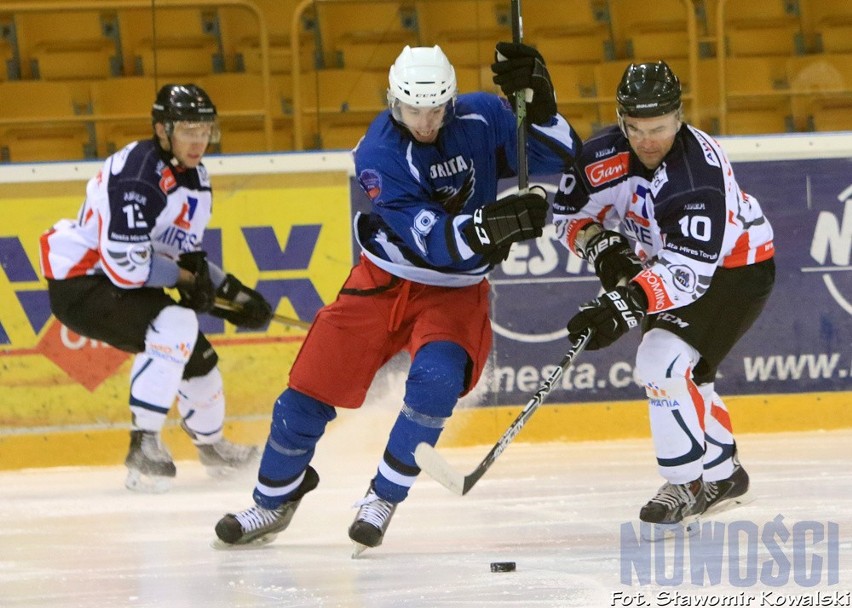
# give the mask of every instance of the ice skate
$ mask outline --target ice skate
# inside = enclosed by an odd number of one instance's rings
[[[130,434],[130,446],[125,462],[128,472],[124,485],[130,490],[149,493],[161,493],[170,489],[172,480],[176,475],[176,468],[169,452],[162,443],[159,433],[151,431],[133,430]]]
[[[248,468],[260,460],[260,450],[255,446],[236,444],[224,438],[213,444],[197,444],[200,462],[211,477],[220,478],[228,477],[237,471]]]
[[[372,481],[364,498],[357,502],[354,506],[359,507],[359,511],[349,529],[349,537],[354,542],[353,558],[358,557],[365,549],[377,547],[382,544],[384,535],[398,503],[392,503],[381,498],[375,493]]]
[[[276,509],[266,509],[256,505],[237,513],[226,514],[216,525],[215,532],[223,546],[254,544],[252,545],[262,545],[273,541],[279,533],[287,528],[303,496],[317,487],[319,480],[318,474],[312,467],[308,466],[301,484],[290,498]]]
[[[648,540],[660,540],[668,533],[683,525],[686,534],[692,534],[696,529],[697,518],[705,511],[705,492],[703,482],[700,478],[691,482],[683,484],[672,484],[668,482],[662,485],[655,496],[641,508],[639,518],[642,522],[653,526],[643,526],[643,536]]]
[[[749,485],[749,476],[734,455],[735,468],[732,475],[723,480],[704,483],[704,492],[706,505],[705,513],[717,513],[750,502],[751,497],[748,493]]]

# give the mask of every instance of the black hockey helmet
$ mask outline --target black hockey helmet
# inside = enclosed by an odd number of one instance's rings
[[[660,116],[681,108],[681,86],[679,80],[666,63],[662,60],[655,63],[651,62],[635,64],[631,63],[626,69],[616,91],[617,112],[620,117],[627,116],[640,118]]]
[[[165,124],[176,121],[201,122],[207,122],[215,120],[217,113],[216,108],[205,91],[196,85],[192,84],[166,84],[159,90],[152,108],[152,116],[153,122],[160,122]]]
[[[209,96],[202,88],[192,84],[167,84],[161,87],[152,106],[152,123],[163,123],[170,138],[174,130],[174,123],[179,121],[192,122],[214,122],[209,143],[214,144],[220,141],[220,130],[216,122],[217,114],[216,108]]]

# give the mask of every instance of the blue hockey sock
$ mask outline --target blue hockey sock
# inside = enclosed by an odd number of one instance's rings
[[[387,446],[374,481],[375,492],[383,499],[396,503],[404,500],[420,471],[415,462],[413,453],[420,441],[435,445],[464,387],[465,372],[468,360],[466,350],[454,343],[443,341],[426,344],[417,352],[413,360],[406,385],[405,404],[391,430]]]
[[[337,416],[334,408],[292,389],[286,389],[276,402],[273,411],[271,428],[260,465],[257,482],[253,495],[255,502],[262,507],[272,509],[283,503],[300,485],[306,468],[314,454],[316,444],[324,432],[327,423]]]

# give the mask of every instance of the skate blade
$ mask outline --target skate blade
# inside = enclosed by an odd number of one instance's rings
[[[756,497],[748,491],[740,496],[733,498],[724,500],[714,505],[705,511],[702,515],[715,514],[721,513],[732,509],[741,506],[748,504],[754,501]]]
[[[353,541],[353,551],[351,557],[353,559],[357,559],[366,549],[371,548],[366,545]]]
[[[680,522],[672,524],[640,522],[640,535],[642,539],[648,542],[659,542],[668,539],[672,539],[678,536],[690,537],[696,534],[700,528],[700,521],[695,515]]]
[[[169,477],[145,475],[135,470],[129,470],[125,482],[125,487],[129,490],[140,493],[155,494],[159,494],[167,492],[171,489],[173,478]]]
[[[259,537],[245,543],[227,543],[217,538],[211,542],[211,547],[217,550],[229,551],[250,550],[260,548],[273,542],[277,537],[277,533],[271,533]]]

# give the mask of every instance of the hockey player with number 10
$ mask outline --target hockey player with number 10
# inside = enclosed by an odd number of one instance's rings
[[[642,340],[636,356],[636,370],[646,389],[650,420],[659,472],[667,481],[640,511],[640,521],[661,525],[686,523],[703,513],[743,502],[750,481],[739,460],[728,410],[715,390],[716,371],[726,355],[759,316],[774,284],[773,231],[757,200],[740,189],[726,154],[712,137],[683,121],[680,82],[663,61],[630,65],[625,71],[616,94],[618,123],[586,141],[575,168],[564,176],[554,204],[554,219],[562,242],[593,265],[607,293],[583,306],[567,325],[572,337],[589,328],[595,329],[589,350],[607,347],[627,331],[642,323]]]
[[[516,118],[507,100],[485,92],[457,95],[455,70],[438,46],[404,49],[389,71],[388,110],[377,116],[354,151],[356,176],[372,204],[370,212],[357,215],[354,229],[362,254],[335,301],[320,310],[291,370],[288,386],[274,406],[271,429],[254,493],[255,506],[223,517],[216,527],[217,536],[228,545],[267,541],[287,527],[303,495],[315,488],[319,477],[310,464],[317,443],[338,408],[359,408],[378,369],[401,350],[412,355],[402,409],[390,433],[387,446],[349,532],[358,552],[381,544],[390,519],[419,474],[412,452],[420,442],[435,444],[459,397],[471,390],[480,375],[491,346],[488,272],[507,256],[512,243],[540,236],[547,217],[548,203],[537,190],[498,199],[498,178],[516,175]],[[581,142],[559,114],[543,58],[529,46],[499,43],[495,80],[507,95],[528,87],[534,92],[528,110],[529,167],[534,174],[562,173],[571,164]]]

